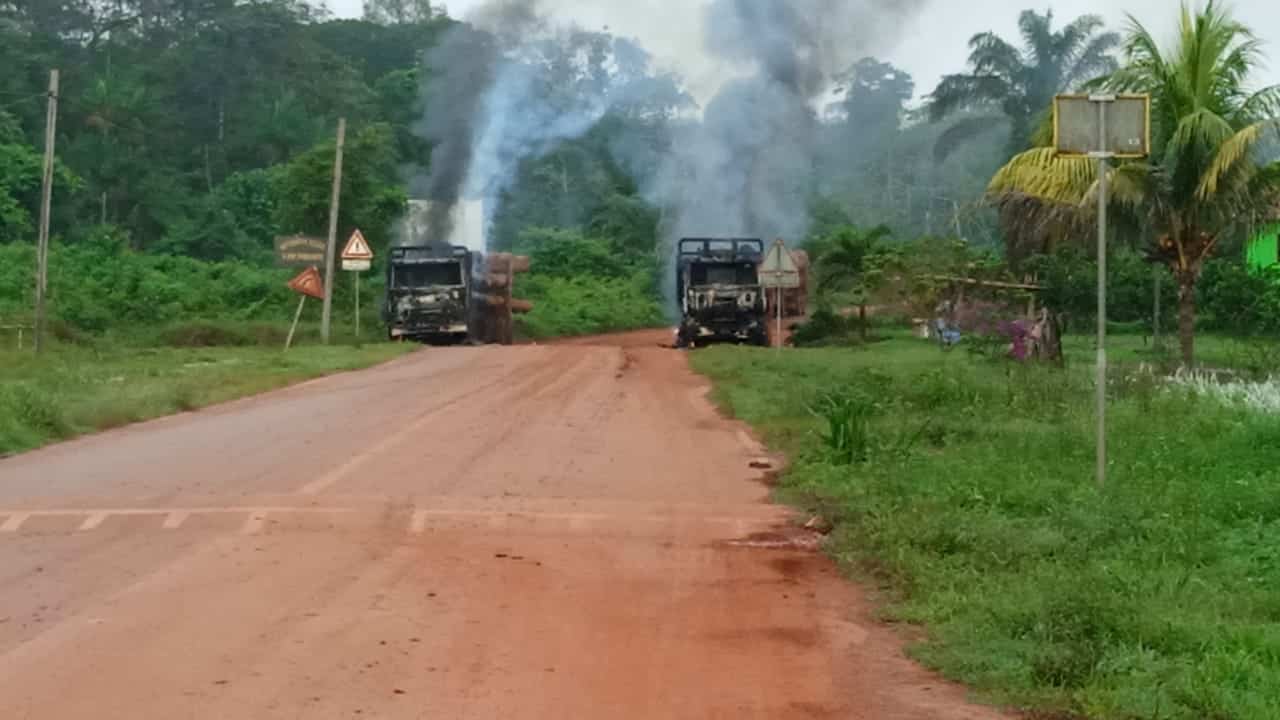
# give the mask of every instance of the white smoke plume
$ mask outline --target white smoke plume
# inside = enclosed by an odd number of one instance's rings
[[[665,58],[669,66],[698,68],[698,85],[710,95],[697,121],[676,124],[666,156],[655,165],[626,157],[629,146],[652,147],[652,143],[616,141],[622,166],[649,168],[635,181],[666,211],[665,240],[694,235],[803,238],[813,177],[817,116],[814,110],[836,75],[862,56],[887,50],[926,0],[704,0],[701,4],[701,48],[677,45],[681,57]],[[483,244],[453,221],[455,207],[462,201],[479,202],[490,219],[523,161],[552,151],[560,143],[587,133],[613,106],[632,100],[650,84],[574,76],[573,62],[594,53],[613,53],[618,57],[643,52],[625,40],[603,48],[600,34],[587,33],[563,21],[578,11],[598,20],[609,13],[607,4],[580,0],[493,0],[466,18],[428,58],[429,73],[423,136],[435,143],[430,174],[414,188],[432,201],[429,241],[474,246]],[[662,25],[661,13],[620,10],[612,32],[627,34],[626,21],[643,16]]]
[[[671,157],[652,187],[654,199],[675,211],[669,239],[684,236],[745,236],[800,241],[808,228],[808,202],[813,184],[817,117],[815,107],[831,86],[834,77],[861,57],[886,50],[912,15],[924,4],[924,0],[712,0],[704,7],[704,48],[738,76],[726,81],[705,107],[702,122],[677,136]]]

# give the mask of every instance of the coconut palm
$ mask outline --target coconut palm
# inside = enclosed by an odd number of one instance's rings
[[[1212,1],[1196,13],[1183,4],[1176,43],[1165,53],[1144,25],[1131,18],[1122,67],[1097,85],[1109,91],[1150,93],[1152,100],[1152,155],[1148,161],[1123,163],[1107,171],[1110,184],[1109,204],[1141,221],[1153,239],[1149,258],[1168,267],[1179,286],[1179,329],[1183,362],[1189,365],[1194,361],[1195,291],[1203,266],[1223,237],[1244,228],[1254,214],[1271,208],[1280,196],[1280,163],[1262,163],[1256,150],[1271,131],[1280,132],[1280,85],[1251,93],[1247,79],[1262,59],[1259,39],[1217,2]],[[1040,147],[1018,155],[996,174],[990,189],[997,197],[1030,197],[1058,209],[1091,215],[1096,196],[1096,166],[1091,160],[1056,157],[1053,147]]]
[[[1052,10],[1043,14],[1028,10],[1020,14],[1019,25],[1023,48],[1019,48],[991,32],[975,35],[970,41],[969,73],[944,76],[929,98],[929,110],[932,121],[937,122],[959,111],[970,111],[972,115],[952,125],[935,144],[935,155],[941,161],[962,143],[993,128],[1004,126],[1003,118],[1011,124],[1010,151],[1017,152],[1029,146],[1033,131],[1055,95],[1114,70],[1116,63],[1111,53],[1121,44],[1118,33],[1102,32],[1103,20],[1095,15],[1084,15],[1058,31],[1054,31]]]

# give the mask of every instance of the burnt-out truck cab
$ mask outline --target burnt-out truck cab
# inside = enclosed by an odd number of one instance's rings
[[[734,239],[688,238],[680,240],[676,267],[677,294],[681,307],[681,320],[676,339],[677,347],[693,348],[707,344],[729,342],[762,345],[769,343],[766,302],[759,276],[759,266],[763,259],[764,247],[760,239]]]
[[[390,250],[387,268],[387,291],[383,314],[388,330],[388,337],[393,340],[409,340],[433,344],[461,343],[468,340],[472,306],[471,287],[475,256],[463,246],[396,246]]]

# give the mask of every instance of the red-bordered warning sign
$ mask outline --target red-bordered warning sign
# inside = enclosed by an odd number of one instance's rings
[[[298,293],[318,299],[324,299],[324,283],[318,269],[313,265],[290,281],[288,287]]]
[[[341,255],[341,260],[372,260],[374,257],[373,251],[359,229],[353,232]]]

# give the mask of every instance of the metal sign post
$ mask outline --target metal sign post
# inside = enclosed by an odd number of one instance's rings
[[[353,272],[355,294],[354,307],[355,315],[354,320],[356,340],[360,338],[360,273],[370,269],[374,255],[370,246],[359,229],[356,229],[348,241],[342,252],[341,257],[343,270]]]
[[[312,266],[288,282],[287,286],[301,296],[291,327],[286,340],[285,351],[290,350],[307,298],[312,297],[318,299],[323,299],[328,295],[325,291],[324,283],[318,269]]]
[[[775,341],[779,354],[783,344],[783,289],[792,289],[801,287],[800,273],[794,258],[787,249],[784,242],[779,238],[769,250],[759,269],[761,285],[763,289],[774,288],[776,292],[775,298],[777,303],[776,314],[777,329]]]
[[[1105,486],[1107,474],[1106,417],[1107,377],[1107,270],[1108,192],[1110,161],[1114,158],[1142,158],[1148,156],[1150,145],[1150,97],[1143,95],[1065,95],[1056,97],[1054,105],[1054,136],[1057,153],[1062,156],[1087,157],[1096,161],[1098,230],[1097,241],[1098,286],[1096,380],[1096,477],[1099,487]]]
[[[780,285],[776,291],[777,309],[776,313],[777,319],[776,329],[777,333],[775,343],[779,355],[783,344],[783,291]]]
[[[1105,486],[1107,471],[1106,423],[1107,365],[1106,343],[1107,331],[1107,239],[1108,175],[1112,153],[1108,151],[1107,124],[1107,107],[1116,99],[1111,96],[1094,96],[1089,99],[1097,106],[1098,126],[1098,151],[1092,154],[1097,162],[1098,188],[1098,230],[1097,245],[1098,289],[1096,383],[1096,477],[1099,487]]]

